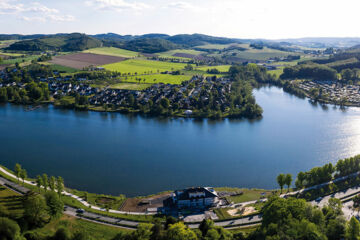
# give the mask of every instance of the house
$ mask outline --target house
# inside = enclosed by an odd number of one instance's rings
[[[218,205],[219,203],[219,198],[217,193],[213,188],[207,187],[193,187],[195,188],[190,188],[182,190],[178,190],[173,193],[172,194],[172,198],[173,204],[178,207],[177,208],[181,209],[186,208],[205,208],[214,207]]]

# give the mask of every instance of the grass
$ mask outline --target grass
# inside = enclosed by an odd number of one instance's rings
[[[173,56],[174,54],[179,53],[190,54],[195,55],[199,55],[206,52],[204,52],[190,49],[175,49],[177,50],[172,50],[164,52],[158,53],[156,54],[159,55],[161,57],[169,58],[186,59],[188,58],[181,57],[177,57]]]
[[[55,64],[50,64],[52,65],[49,65],[52,70],[55,71],[61,72],[64,73],[74,73],[79,71],[80,70],[69,67],[64,66]]]
[[[196,68],[198,70],[203,71],[207,71],[209,69],[216,69],[220,71],[221,72],[228,72],[231,66],[232,65],[220,65],[218,66],[204,66]]]
[[[105,65],[103,65],[104,68],[111,71],[115,71],[123,73],[129,73],[133,75],[136,73],[139,75],[143,74],[154,73],[162,72],[166,71],[179,70],[183,69],[186,65],[186,64],[179,63],[175,63],[156,61],[137,59],[130,59],[121,62]]]
[[[263,197],[267,197],[271,195],[272,195],[275,190],[253,189],[249,189],[231,188],[216,188],[216,191],[221,191],[236,192],[240,191],[244,193],[242,195],[234,196],[227,197],[227,198],[230,202],[239,203],[257,200],[261,199]],[[277,195],[280,192],[276,190]],[[262,193],[265,193],[263,196]]]
[[[146,84],[130,83],[118,83],[116,84],[110,85],[110,88],[113,89],[119,89],[136,90],[143,90],[151,86],[153,84]]]
[[[100,48],[95,48],[83,51],[86,53],[100,54],[112,56],[126,57],[129,58],[136,57],[140,54],[137,52],[131,51],[123,49],[112,47],[104,47]]]
[[[30,231],[35,232],[40,236],[45,238],[53,236],[57,229],[62,227],[68,229],[73,236],[77,232],[86,232],[95,239],[109,240],[115,237],[118,233],[126,231],[130,231],[131,230],[122,229],[110,226],[91,222],[64,215],[60,219],[54,220],[49,223],[42,228]]]
[[[191,79],[191,75],[181,75],[161,74],[154,74],[152,75],[146,75],[126,77],[121,78],[121,80],[125,82],[144,83],[152,84],[156,83],[175,84],[181,84],[181,82],[186,81]]]
[[[235,217],[230,215],[227,211],[231,209],[232,208],[216,208],[218,209],[214,209],[215,214],[219,217],[220,220],[235,218]]]
[[[10,59],[2,61],[2,64],[13,64],[17,63],[30,62],[33,60],[34,60],[38,59],[40,55],[33,55],[31,56],[27,56],[23,58],[22,57],[13,59]]]
[[[282,67],[280,68],[279,68],[275,70],[269,70],[268,73],[271,74],[275,74],[276,77],[281,77],[279,76],[283,73],[283,69],[285,68]]]
[[[205,44],[207,45],[196,46],[195,48],[209,49],[218,50],[222,50],[230,46],[230,45],[234,45],[232,44]]]
[[[0,185],[0,205],[8,210],[10,215],[15,218],[19,218],[22,217],[23,213],[22,196],[19,194],[5,187]]]

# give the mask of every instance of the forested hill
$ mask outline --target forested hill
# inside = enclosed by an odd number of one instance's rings
[[[30,51],[46,51],[50,50],[55,51],[81,51],[87,49],[94,48],[102,46],[102,41],[84,34],[76,33],[70,34],[61,34],[45,36],[38,38],[30,40],[25,40],[16,42],[8,47],[7,50]]]

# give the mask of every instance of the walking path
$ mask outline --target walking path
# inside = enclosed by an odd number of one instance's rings
[[[102,224],[115,226],[130,229],[134,229],[139,225],[139,221],[130,220],[126,220],[118,218],[105,216],[104,215],[85,211],[81,215],[77,214],[77,209],[67,206],[66,205],[65,214],[79,218]],[[353,187],[346,190],[323,197],[320,201],[312,201],[311,204],[321,207],[327,204],[328,200],[333,197],[340,199],[344,202],[346,202],[343,207],[345,217],[349,219],[350,217],[355,215],[354,211],[350,210],[351,202],[347,201],[356,194],[360,193],[360,187]],[[261,223],[261,214],[248,216],[236,219],[216,221],[214,224],[225,228],[246,227],[256,225]],[[306,191],[319,188],[331,184],[331,183],[341,181],[351,177],[355,177],[360,174],[360,171],[347,176],[336,179],[332,181],[297,191],[281,195],[281,197],[289,196]],[[0,176],[0,184],[12,189],[22,194],[26,193],[30,190]],[[77,200],[86,206],[96,210],[103,211],[107,210],[90,204],[79,197],[73,194],[63,191],[63,195],[69,196]],[[150,215],[149,213],[127,212],[122,211],[110,210],[111,213],[129,214],[138,215]],[[16,180],[17,177],[0,166],[0,171]],[[200,223],[190,223],[186,224],[191,228],[198,228]],[[242,202],[241,204],[243,206],[254,203],[257,201]],[[33,182],[25,180],[24,183],[35,186],[37,185]],[[265,202],[267,199],[263,199]]]

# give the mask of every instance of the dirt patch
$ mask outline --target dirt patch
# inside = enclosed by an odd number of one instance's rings
[[[54,64],[70,67],[78,69],[82,69],[86,67],[92,66],[96,66],[114,63],[126,60],[128,58],[113,56],[96,54],[88,53],[75,53],[77,54],[72,54],[54,57],[50,62]]]
[[[251,207],[241,207],[233,209],[228,210],[227,212],[232,216],[244,216],[249,215],[257,211],[256,210],[254,207],[250,206]]]
[[[124,211],[145,212],[148,208],[156,208],[163,207],[163,201],[169,198],[171,194],[160,194],[162,195],[158,195],[148,198],[130,198],[125,201],[120,210]]]

